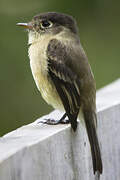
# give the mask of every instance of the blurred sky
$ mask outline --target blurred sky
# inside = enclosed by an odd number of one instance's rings
[[[55,11],[60,12],[67,13],[75,17],[78,23],[79,27],[79,31],[81,42],[88,56],[89,61],[92,67],[95,77],[97,85],[97,88],[100,88],[116,79],[120,77],[120,7],[120,1],[104,0],[79,0],[74,1],[70,0],[33,0],[0,0],[0,92],[0,135],[2,135],[25,124],[27,124],[33,121],[37,118],[51,111],[52,107],[48,106],[42,99],[40,94],[37,89],[32,77],[31,71],[29,66],[29,62],[27,48],[27,33],[20,28],[16,27],[16,22],[28,22],[35,15],[41,12]]]

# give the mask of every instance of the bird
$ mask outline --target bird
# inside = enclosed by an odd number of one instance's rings
[[[45,123],[50,124],[66,123],[65,119],[67,116],[74,133],[77,129],[77,118],[83,116],[86,130],[90,144],[92,157],[93,167],[93,174],[98,173],[102,175],[103,167],[100,148],[97,133],[97,127],[96,104],[96,85],[94,77],[88,59],[80,41],[78,27],[75,19],[70,15],[65,14],[56,12],[45,12],[34,16],[30,22],[26,23],[17,23],[18,26],[23,26],[28,32],[28,46],[29,44],[28,54],[30,61],[30,65],[33,77],[38,88],[44,100],[55,109],[61,110],[64,114],[58,121],[53,119],[47,119]]]

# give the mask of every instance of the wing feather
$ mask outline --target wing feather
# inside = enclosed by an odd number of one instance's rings
[[[77,117],[79,112],[80,106],[80,96],[79,81],[77,76],[73,71],[72,73],[71,69],[64,64],[63,61],[57,61],[57,55],[56,58],[48,56],[48,72],[53,82],[60,97],[67,115],[71,123],[73,129],[76,130],[77,124]]]

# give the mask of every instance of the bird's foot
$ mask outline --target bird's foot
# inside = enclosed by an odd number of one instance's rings
[[[69,119],[63,119],[65,120],[61,120],[58,122],[62,124],[66,124],[70,123]]]
[[[46,120],[42,122],[45,124],[51,125],[55,125],[59,124],[59,120],[51,119],[44,119]]]
[[[64,124],[68,124],[69,122],[69,120],[64,118],[66,117],[66,115],[65,113],[60,120],[50,119],[51,118],[43,120],[42,122],[42,120],[38,122],[41,123],[51,125]]]

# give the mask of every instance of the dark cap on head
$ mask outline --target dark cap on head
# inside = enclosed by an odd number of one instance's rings
[[[54,12],[49,12],[45,13],[41,13],[33,17],[33,20],[36,21],[37,19],[48,20],[54,23],[54,24],[63,26],[71,30],[71,32],[75,33],[76,34],[78,32],[76,22],[73,18],[74,17],[65,14]]]

